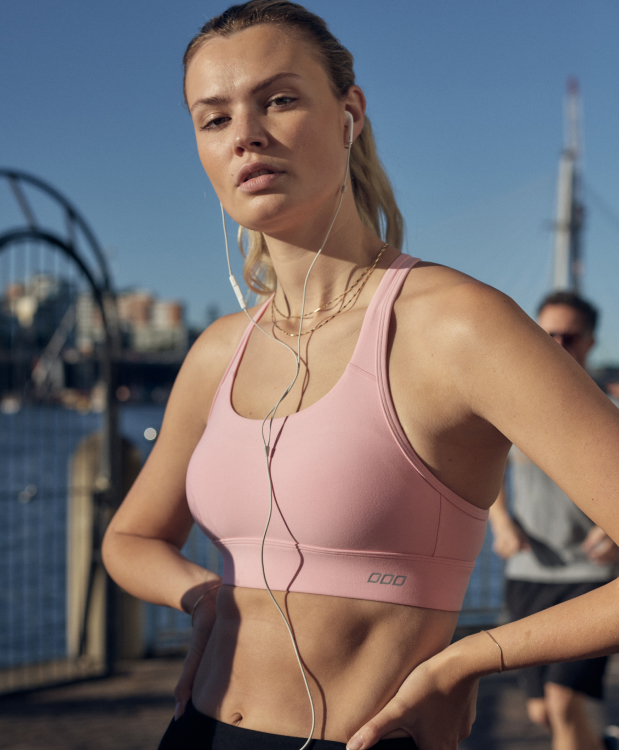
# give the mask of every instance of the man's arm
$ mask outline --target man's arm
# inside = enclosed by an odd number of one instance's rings
[[[522,550],[531,549],[525,534],[514,522],[508,511],[505,481],[503,481],[499,494],[495,502],[491,507],[489,513],[489,519],[493,535],[493,550],[500,558],[507,559]]]

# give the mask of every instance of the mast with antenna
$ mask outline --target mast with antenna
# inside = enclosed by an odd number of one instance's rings
[[[581,152],[581,112],[579,86],[576,78],[569,78],[567,84],[564,121],[565,125],[564,144],[559,166],[555,231],[554,266],[554,288],[558,290],[569,290],[577,293],[581,291],[583,269],[582,256],[582,238],[585,210],[580,197],[581,185],[580,160]]]

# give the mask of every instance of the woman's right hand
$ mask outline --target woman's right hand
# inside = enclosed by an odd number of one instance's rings
[[[179,680],[174,691],[176,703],[174,719],[180,719],[192,694],[193,684],[216,618],[216,599],[219,585],[209,589],[194,606],[191,638],[188,651]]]

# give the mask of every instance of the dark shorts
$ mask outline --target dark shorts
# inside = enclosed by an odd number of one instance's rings
[[[177,720],[172,720],[159,746],[159,750],[298,750],[305,744],[305,739],[256,731],[220,722],[199,712],[190,700],[183,715]],[[395,738],[379,741],[374,747],[380,750],[418,750],[411,738]],[[313,740],[306,750],[344,750],[345,743],[323,740]]]
[[[544,683],[551,682],[564,686],[593,698],[599,699],[603,698],[603,678],[608,656],[522,669],[521,674],[530,698],[544,698]],[[555,605],[589,592],[605,584],[605,582],[590,582],[570,584],[557,584],[515,580],[506,580],[506,604],[513,621],[536,613]]]

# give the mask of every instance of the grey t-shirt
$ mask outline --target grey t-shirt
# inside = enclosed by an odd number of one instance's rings
[[[553,583],[596,581],[607,581],[613,578],[613,565],[595,565],[579,547],[594,524],[544,472],[514,446],[510,451],[509,460],[511,483],[511,514],[530,540],[532,550],[522,551],[507,560],[505,573],[508,579]]]

